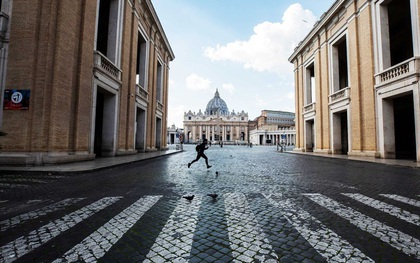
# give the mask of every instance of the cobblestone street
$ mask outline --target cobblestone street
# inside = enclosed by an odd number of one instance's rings
[[[15,172],[0,175],[0,262],[380,262],[420,262],[420,170],[411,168],[347,160],[277,152],[276,147],[212,146],[205,152],[212,167],[208,170],[202,158],[188,169],[187,164],[196,157],[194,145],[184,145],[184,152],[148,160],[90,172],[59,173]],[[218,194],[215,199],[208,194]],[[195,196],[188,201],[187,196]]]

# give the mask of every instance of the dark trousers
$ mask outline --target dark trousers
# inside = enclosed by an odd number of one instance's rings
[[[206,155],[205,156],[204,152],[198,152],[197,155],[196,159],[191,162],[191,164],[199,160],[201,157],[205,159],[206,164],[208,167],[208,159]]]

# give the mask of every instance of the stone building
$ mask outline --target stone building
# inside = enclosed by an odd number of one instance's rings
[[[0,23],[2,27],[0,53],[0,72],[1,106],[0,129],[8,135],[0,137],[1,150],[0,164],[40,165],[93,159],[97,156],[116,156],[163,149],[167,145],[166,141],[169,63],[174,59],[174,54],[150,0],[125,0],[23,1],[1,0]]]
[[[420,65],[419,60],[420,51],[419,0],[337,0],[315,25],[312,30],[299,44],[289,59],[294,65],[296,104],[296,150],[367,156],[382,158],[400,158],[420,161],[420,101],[419,88]]]
[[[173,125],[167,128],[167,141],[168,145],[177,144],[179,144],[183,142],[183,129],[181,128],[177,128],[174,123]]]
[[[256,118],[257,123],[258,127],[261,127],[265,125],[271,125],[279,127],[287,127],[294,126],[295,114],[296,113],[290,112],[281,111],[267,110],[262,110],[260,116]]]
[[[225,144],[243,144],[248,143],[249,130],[248,123],[248,114],[243,111],[236,113],[234,111],[230,112],[225,101],[220,96],[220,95],[217,89],[214,96],[208,103],[204,114],[200,109],[198,113],[189,111],[184,113],[184,131],[185,137],[184,139],[185,143],[194,143],[202,141],[204,139],[218,143],[222,142]]]
[[[8,53],[9,47],[10,25],[9,20],[10,22],[11,14],[12,0],[0,0],[0,106],[2,106],[3,96],[3,92],[4,94],[3,88],[6,82],[6,70]],[[0,131],[1,129],[1,122],[3,114],[2,107],[0,109]]]
[[[250,130],[250,141],[255,145],[274,145],[279,144],[294,145],[295,141],[295,128],[294,126],[295,114],[291,112],[268,110],[262,110],[261,115],[254,120],[257,124],[254,128]]]

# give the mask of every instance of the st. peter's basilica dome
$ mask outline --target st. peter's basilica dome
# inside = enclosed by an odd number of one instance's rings
[[[217,111],[219,110],[219,114],[222,115],[229,115],[229,111],[226,102],[222,99],[221,99],[218,91],[217,89],[214,98],[209,101],[206,108],[205,114],[208,115],[217,115]]]

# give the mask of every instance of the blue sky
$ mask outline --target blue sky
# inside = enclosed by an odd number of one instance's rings
[[[335,0],[302,0],[298,2],[285,0],[151,0],[175,55],[175,60],[170,63],[168,117],[168,126],[174,125],[182,129],[184,112],[191,112],[205,111],[207,104],[214,96],[217,88],[230,111],[240,112],[244,111],[248,113],[251,120],[259,116],[262,110],[278,110],[295,112],[293,66],[287,61],[297,44],[306,36],[320,16],[332,6]]]

